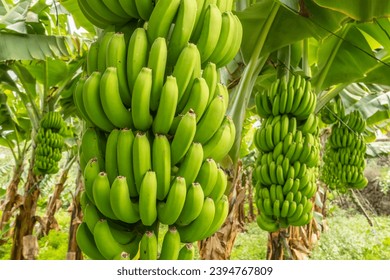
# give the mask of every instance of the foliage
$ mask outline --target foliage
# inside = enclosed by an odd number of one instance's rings
[[[390,222],[388,217],[375,217],[375,225],[372,229],[368,226],[366,218],[353,212],[339,209],[328,219],[329,229],[322,234],[321,238],[311,254],[311,259],[318,260],[354,260],[377,259],[389,259],[389,237]]]

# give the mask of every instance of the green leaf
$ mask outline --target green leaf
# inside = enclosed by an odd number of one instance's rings
[[[371,21],[376,18],[383,17],[390,17],[390,2],[385,0],[330,0],[314,0],[317,4],[323,7],[342,13],[355,20],[360,21]]]
[[[17,4],[11,9],[2,17],[0,19],[0,29],[6,29],[21,33],[26,33],[25,22],[25,20],[31,1],[24,1]]]
[[[328,35],[332,31],[339,29],[342,22],[345,18],[345,16],[337,12],[322,8],[311,1],[305,1],[305,7],[308,13],[308,17],[301,15],[298,11],[291,8],[293,5],[288,6],[284,4],[281,5],[270,29],[261,54],[264,56],[283,47],[306,38],[313,37],[318,39]],[[243,11],[237,13],[243,26],[243,39],[241,49],[246,64],[249,60],[258,38],[262,32],[265,23],[271,10],[272,6],[275,2],[274,0],[264,0],[253,5]]]
[[[367,145],[366,154],[367,156],[375,158],[378,157],[390,154],[390,143],[388,142],[372,142]]]
[[[47,63],[47,67],[49,70],[47,74],[48,78],[47,85],[50,87],[54,86],[58,84],[68,76],[68,68],[67,63],[61,60],[47,59],[47,61],[37,61],[32,63],[24,64],[25,67],[36,80],[41,83],[45,83],[46,76],[45,67],[45,63]]]
[[[30,35],[18,35],[14,34],[0,33],[0,61],[13,60],[43,60],[48,57],[53,58],[70,58],[74,56],[75,45],[70,37],[62,36],[51,36],[28,34]]]
[[[77,2],[77,0],[61,0],[63,1],[59,1],[64,8],[71,14],[75,22],[77,28],[81,27],[85,29],[90,33],[92,34],[92,35],[96,33],[95,27],[90,23],[81,11],[81,10]]]

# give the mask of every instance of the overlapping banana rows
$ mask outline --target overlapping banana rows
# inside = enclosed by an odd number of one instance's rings
[[[256,96],[256,105],[258,114],[263,118],[261,126],[256,132],[254,141],[259,151],[259,156],[256,163],[255,175],[256,185],[256,202],[260,213],[257,220],[259,227],[270,232],[276,231],[280,228],[285,228],[290,225],[299,226],[306,224],[311,220],[313,204],[311,199],[317,191],[316,177],[319,161],[318,117],[314,113],[316,102],[316,96],[311,90],[310,82],[297,75],[290,78],[288,82],[283,79],[279,79],[273,83],[269,90],[260,92]]]
[[[218,68],[230,61],[238,50],[241,40],[242,30],[238,19],[229,11],[221,12],[213,1],[197,1],[193,0],[173,1],[159,0],[151,12],[146,28],[134,28],[132,34],[115,33],[111,27],[105,29],[102,36],[91,46],[87,61],[87,76],[79,81],[74,94],[74,100],[80,114],[90,126],[84,133],[80,150],[80,159],[83,170],[86,190],[83,199],[84,220],[78,231],[78,244],[85,253],[92,258],[103,259],[121,258],[122,252],[128,253],[131,258],[150,259],[187,259],[193,256],[192,242],[203,239],[211,235],[222,225],[228,213],[228,202],[224,193],[227,186],[227,176],[218,164],[230,150],[235,138],[235,128],[231,119],[225,115],[229,98],[226,86],[220,83]],[[157,236],[158,223],[167,224],[169,228],[159,253],[157,249]],[[199,36],[196,45],[189,42],[197,31]],[[194,24],[196,18],[203,17],[202,26]]]
[[[60,113],[51,111],[44,115],[40,122],[40,127],[36,136],[36,154],[34,166],[34,173],[38,175],[43,174],[54,174],[58,172],[59,168],[57,163],[61,160],[62,154],[62,149],[64,145],[64,136],[66,128],[65,122],[64,122]]]
[[[361,134],[365,128],[365,121],[359,111],[352,111],[351,113],[345,116],[341,116],[341,121],[337,121],[332,127],[332,131],[326,144],[326,148],[324,158],[324,165],[322,169],[322,179],[332,189],[337,189],[344,192],[349,188],[361,189],[365,187],[368,183],[367,179],[364,175],[365,163],[366,142]]]
[[[164,38],[169,42],[168,49],[169,50],[167,60],[170,65],[174,65],[181,51],[189,42],[197,45],[201,55],[201,61],[204,66],[208,62],[212,62],[216,64],[218,68],[223,66],[232,60],[241,46],[242,28],[239,20],[231,11],[233,4],[233,0],[168,0],[154,1],[150,0],[130,1],[79,0],[79,5],[83,13],[92,23],[101,28],[105,29],[110,28],[114,25],[123,32],[132,28],[127,26],[144,25],[148,31],[147,34],[149,43],[153,43],[158,38]]]

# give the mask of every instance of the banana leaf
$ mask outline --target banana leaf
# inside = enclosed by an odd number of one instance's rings
[[[72,16],[75,22],[75,24],[77,28],[81,28],[81,27],[88,31],[92,35],[96,33],[95,27],[90,23],[81,11],[79,6],[77,0],[61,0],[60,3]]]
[[[390,2],[386,0],[331,0],[314,0],[317,4],[325,8],[340,12],[357,21],[371,21],[376,18],[381,17],[390,17]]]
[[[4,33],[0,33],[0,61],[15,60],[43,60],[49,57],[51,58],[68,59],[74,56],[75,47],[75,43],[71,37],[63,36],[50,36],[30,34],[22,35]]]

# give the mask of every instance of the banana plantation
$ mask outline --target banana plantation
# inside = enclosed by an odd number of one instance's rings
[[[389,259],[390,239],[390,155],[390,0],[335,1],[329,0],[1,0],[0,8],[0,259],[23,260],[47,259],[72,260],[192,260],[264,259],[269,260],[341,259]],[[360,252],[348,255],[349,249],[357,247],[362,239],[371,240],[374,234],[376,242]],[[373,234],[363,238],[364,231]],[[343,227],[345,234],[336,232]]]

